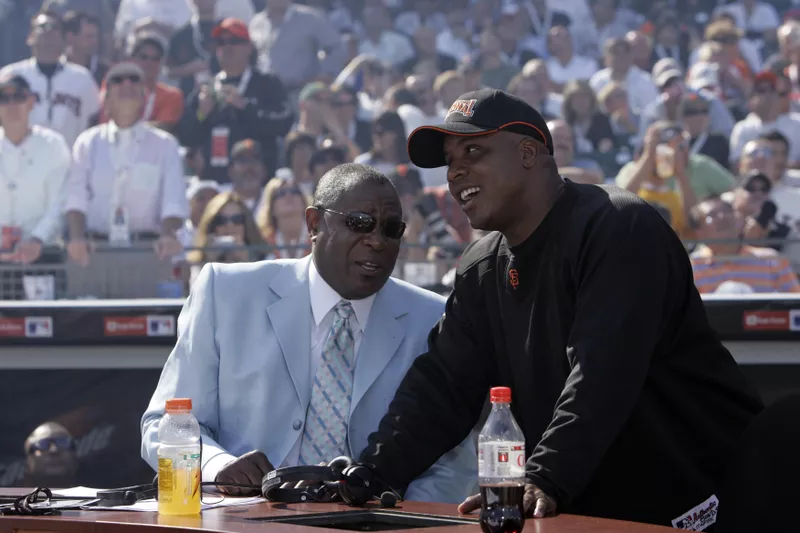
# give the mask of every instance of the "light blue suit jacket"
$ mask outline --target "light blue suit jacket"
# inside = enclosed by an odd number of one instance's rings
[[[176,397],[190,397],[203,434],[203,465],[222,452],[238,456],[256,448],[264,452],[274,466],[280,465],[302,434],[311,391],[310,375],[312,316],[308,280],[309,257],[298,260],[278,260],[226,265],[214,264],[204,266],[178,319],[178,340],[163,369],[158,386],[141,421],[143,458],[156,470],[158,442],[157,430],[166,400]],[[348,434],[351,456],[357,458],[367,444],[368,435],[377,429],[399,384],[416,357],[427,350],[427,334],[444,312],[444,298],[391,277],[375,297],[356,360]],[[404,497],[410,500],[459,503],[472,492],[477,480],[477,457],[471,437],[442,457],[427,472],[410,484]]]

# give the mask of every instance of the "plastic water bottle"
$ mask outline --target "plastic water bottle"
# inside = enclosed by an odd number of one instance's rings
[[[158,432],[159,445],[158,454],[158,513],[168,515],[190,515],[199,514],[201,509],[201,477],[200,462],[201,458],[200,427],[198,422],[191,412],[192,406],[192,399],[171,399],[166,402],[166,412],[159,425]]]
[[[524,527],[525,517],[523,505],[525,478],[525,441],[523,433],[514,418],[510,408],[511,400],[511,390],[507,387],[493,387],[490,394],[492,409],[479,436],[478,446],[479,450],[478,469],[479,482],[482,499],[480,518],[481,527],[484,533],[520,533]]]

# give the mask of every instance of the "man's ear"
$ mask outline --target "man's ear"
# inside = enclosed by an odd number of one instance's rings
[[[518,146],[523,168],[528,169],[533,167],[543,146],[532,138],[524,138]]]
[[[311,242],[315,241],[319,233],[322,220],[322,211],[312,206],[305,209],[305,216],[308,233],[309,233]]]

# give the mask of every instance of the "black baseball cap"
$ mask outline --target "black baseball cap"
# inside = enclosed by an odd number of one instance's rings
[[[27,79],[20,75],[7,74],[0,78],[0,91],[5,93],[16,92],[30,92],[31,90],[30,85],[27,80]]]
[[[503,91],[492,89],[482,89],[461,95],[451,106],[443,124],[435,126],[422,126],[412,132],[408,140],[408,151],[411,161],[419,168],[434,168],[446,166],[444,151],[444,140],[448,135],[461,136],[479,136],[491,134],[503,130],[529,136],[543,143],[553,155],[553,143],[551,134],[542,115],[536,110],[522,100]]]

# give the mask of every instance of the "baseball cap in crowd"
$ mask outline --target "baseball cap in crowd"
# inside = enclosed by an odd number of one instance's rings
[[[677,80],[683,80],[683,72],[679,69],[668,69],[661,72],[654,79],[656,85],[659,89],[663,89],[673,82]]]
[[[673,58],[662,58],[655,63],[652,68],[651,73],[652,78],[655,79],[659,77],[663,73],[669,70],[682,70],[681,66],[678,61]]]
[[[461,95],[451,106],[443,124],[436,126],[422,126],[412,132],[408,140],[408,150],[411,161],[419,168],[434,168],[446,166],[444,151],[444,140],[448,135],[461,136],[477,136],[491,134],[504,130],[529,136],[544,144],[552,156],[553,152],[553,140],[545,120],[539,112],[519,98],[499,90],[489,89],[482,89]]]
[[[220,192],[220,187],[218,183],[212,180],[200,180],[196,179],[190,181],[186,193],[186,197],[190,202],[199,192],[206,190],[212,190],[218,193]]]
[[[141,81],[144,77],[144,72],[137,64],[129,61],[124,61],[112,66],[106,74],[103,84],[108,85],[116,78],[129,78],[138,76]]]
[[[720,86],[719,75],[719,69],[718,65],[705,62],[698,62],[690,69],[689,73],[687,86],[693,89],[716,89]]]
[[[250,41],[249,31],[246,23],[238,19],[229,17],[221,21],[212,31],[212,38],[217,39],[226,34],[228,34],[239,39]]]
[[[30,92],[30,85],[24,76],[7,74],[0,78],[0,91],[4,96],[24,92]]]
[[[147,44],[153,45],[159,49],[162,56],[166,55],[168,48],[168,42],[160,33],[152,31],[145,31],[141,32],[135,32],[129,41],[128,52],[129,57],[136,54],[139,48]]]
[[[231,148],[231,160],[248,157],[260,160],[263,160],[263,151],[260,143],[251,139],[246,139],[238,142]]]
[[[774,72],[767,70],[763,70],[754,75],[753,81],[753,90],[755,93],[760,85],[768,84],[772,89],[776,89],[778,80],[777,76]]]
[[[680,111],[682,115],[697,115],[710,113],[711,100],[699,91],[690,90],[685,93],[681,101]]]

